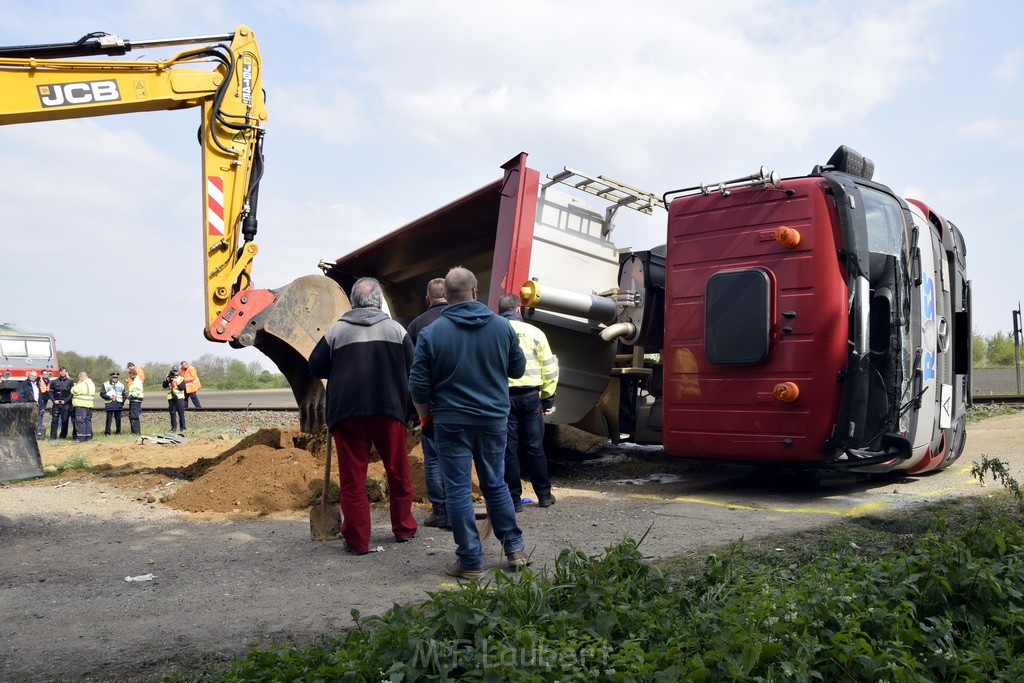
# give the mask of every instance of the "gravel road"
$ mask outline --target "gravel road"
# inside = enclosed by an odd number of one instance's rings
[[[282,641],[301,642],[351,625],[350,611],[381,614],[394,602],[414,602],[440,586],[453,586],[441,568],[454,557],[450,535],[423,527],[414,542],[397,545],[391,537],[386,510],[375,510],[372,546],[381,550],[359,558],[342,553],[340,541],[310,542],[307,513],[249,519],[200,519],[158,503],[139,502],[135,491],[111,479],[84,475],[0,487],[0,627],[4,644],[0,651],[0,679],[7,681],[95,680],[99,681],[147,680],[194,665],[200,656],[224,658],[243,654],[248,647]],[[1024,430],[1024,413],[992,418],[971,426],[965,456],[946,472],[919,478],[881,478],[846,488],[808,489],[751,468],[693,463],[665,457],[658,449],[607,449],[599,460],[553,466],[557,505],[544,510],[528,504],[519,519],[537,567],[551,566],[561,549],[571,545],[593,554],[629,535],[637,539],[651,528],[643,547],[652,558],[685,554],[738,538],[822,526],[839,517],[912,506],[946,496],[985,493],[965,472],[981,453],[1006,460],[1023,481],[1019,443]],[[489,567],[501,566],[500,546],[493,539],[487,543]]]

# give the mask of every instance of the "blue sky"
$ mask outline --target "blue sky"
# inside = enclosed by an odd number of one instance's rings
[[[300,1],[50,2],[7,1],[0,31],[0,46],[70,41],[96,30],[135,40],[228,33],[241,23],[254,28],[261,50],[270,117],[254,276],[256,287],[278,287],[374,238],[499,177],[499,165],[523,150],[543,175],[569,166],[656,192],[746,175],[764,163],[784,176],[805,174],[843,143],[874,159],[877,179],[905,196],[922,199],[962,228],[967,244],[977,332],[1009,331],[1011,311],[1024,296],[1020,274],[1024,213],[1018,187],[1024,141],[1024,3],[945,0],[842,3],[743,0],[723,3],[670,0],[630,3],[599,0],[503,4],[441,0]],[[195,140],[198,109],[0,127],[0,204],[3,208],[6,269],[0,319],[56,333],[61,346],[86,355],[108,354],[120,363],[193,359],[208,353],[271,364],[254,349],[239,351],[205,341],[202,285],[200,159]],[[622,218],[615,233],[618,246],[645,249],[664,242],[665,213]],[[129,52],[128,59],[160,58],[164,52]]]

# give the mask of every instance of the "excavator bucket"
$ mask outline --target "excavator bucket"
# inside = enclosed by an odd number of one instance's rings
[[[38,407],[31,403],[0,404],[0,481],[14,480],[40,476],[43,474],[40,452],[36,436]]]
[[[300,427],[306,433],[319,433],[325,429],[326,390],[324,381],[311,375],[308,368],[308,359],[315,346],[334,322],[351,307],[347,296],[338,283],[324,275],[307,275],[299,278],[281,288],[269,291],[273,301],[252,317],[232,344],[236,346],[254,346],[274,362],[288,380],[300,410]]]

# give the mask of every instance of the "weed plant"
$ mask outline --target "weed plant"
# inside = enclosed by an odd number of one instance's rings
[[[83,453],[79,451],[74,451],[70,456],[56,465],[56,470],[52,472],[46,472],[47,476],[53,476],[71,470],[89,470],[92,466],[87,456]]]
[[[323,489],[323,483],[321,482],[315,486],[315,488],[311,493],[308,502],[308,506],[317,506],[321,504]],[[328,501],[338,502],[339,498],[339,484],[333,478],[328,485]]]

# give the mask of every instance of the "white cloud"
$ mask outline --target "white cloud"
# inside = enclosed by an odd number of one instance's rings
[[[267,107],[272,108],[273,114],[267,134],[277,130],[288,129],[293,132],[304,131],[320,144],[327,143],[339,146],[352,144],[365,134],[369,127],[365,110],[356,94],[340,86],[329,88],[310,83],[291,83],[286,80],[282,87],[276,88]]]
[[[657,149],[662,156],[717,157],[752,146],[802,145],[824,130],[857,125],[876,105],[888,99],[910,79],[925,77],[935,54],[919,36],[927,30],[937,3],[872,4],[870,10],[824,3],[751,2],[706,4],[653,2],[627,8],[615,1],[548,3],[532,0],[498,11],[490,5],[465,2],[375,2],[315,5],[309,16],[312,30],[344,30],[355,37],[352,44],[333,48],[361,62],[360,83],[376,92],[377,134],[430,147],[443,155],[493,159],[512,149],[562,147],[581,160],[599,153],[604,162],[627,173],[641,172]]]
[[[1017,80],[1024,65],[1024,45],[1013,49],[1005,53],[991,75],[994,80],[1010,83]]]
[[[334,260],[381,236],[414,218],[344,203],[329,204],[282,199],[266,204],[261,211],[261,233],[257,236],[261,251],[254,261],[254,280],[259,288],[277,288],[302,275],[320,272],[316,267],[320,260]]]
[[[1024,147],[1024,118],[997,118],[993,117],[974,121],[961,125],[956,131],[958,135],[970,139],[989,141],[994,141],[1001,145],[1015,148]]]

